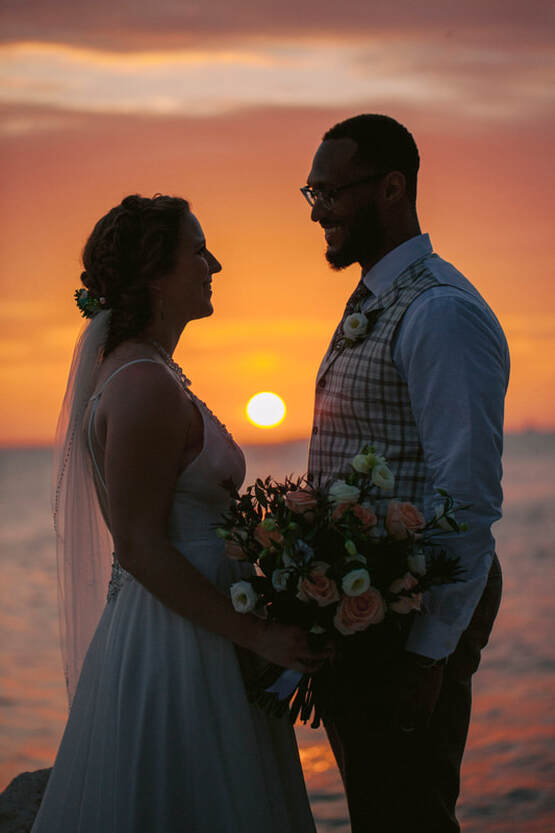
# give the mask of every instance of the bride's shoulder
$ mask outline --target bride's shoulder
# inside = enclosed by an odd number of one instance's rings
[[[114,355],[108,357],[101,367],[101,371],[91,403],[97,398],[95,413],[90,411],[85,416],[85,424],[90,424],[91,416],[94,421],[94,432],[100,447],[107,449],[111,437],[110,449],[117,448],[119,454],[139,454],[145,459],[154,448],[157,453],[179,454],[191,427],[199,422],[192,401],[167,365],[156,357],[139,356],[132,358]]]
[[[141,415],[148,420],[156,416],[157,420],[178,411],[187,410],[190,401],[175,376],[158,355],[142,355],[119,355],[109,356],[101,367],[96,386],[96,393],[100,395],[99,410],[105,416],[128,415],[133,414],[137,418]]]

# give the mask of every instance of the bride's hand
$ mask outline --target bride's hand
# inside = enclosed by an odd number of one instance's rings
[[[304,673],[315,673],[331,656],[333,651],[330,646],[318,651],[314,650],[309,646],[307,634],[300,627],[260,621],[256,630],[256,634],[252,649],[255,653],[267,660],[281,667],[295,670]]]

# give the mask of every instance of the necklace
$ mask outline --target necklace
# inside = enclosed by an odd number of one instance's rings
[[[168,367],[173,371],[185,389],[191,385],[191,382],[185,374],[180,366],[162,346],[157,340],[151,340],[150,343],[159,353]]]
[[[235,448],[237,447],[231,434],[226,427],[215,415],[208,406],[193,393],[189,388],[191,382],[185,374],[179,364],[173,360],[169,353],[164,349],[160,343],[155,340],[151,340],[150,343],[157,351],[168,367],[177,377],[189,395],[193,397],[205,410],[213,421],[221,428],[227,441]]]

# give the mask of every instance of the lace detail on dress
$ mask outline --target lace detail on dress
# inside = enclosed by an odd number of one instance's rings
[[[163,347],[157,340],[151,340],[151,344],[158,352],[169,369],[171,370],[186,393],[205,409],[214,423],[221,429],[227,442],[231,447],[236,448],[237,446],[231,434],[225,425],[219,420],[208,406],[194,394],[190,388],[191,384],[191,380],[187,377],[181,367]]]
[[[133,576],[121,566],[114,552],[113,555],[112,572],[108,587],[107,598],[107,602],[109,602],[116,599],[121,589],[129,580],[133,579]]]
[[[227,442],[234,448],[238,447],[236,442],[224,423],[222,423],[209,407],[191,390],[187,391],[206,411],[211,419],[221,430]]]

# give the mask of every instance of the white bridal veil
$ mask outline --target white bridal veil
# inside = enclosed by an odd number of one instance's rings
[[[83,419],[88,402],[94,391],[96,372],[101,359],[101,352],[106,339],[111,312],[105,311],[99,313],[86,324],[77,340],[56,432],[54,458],[53,511],[57,553],[58,602],[61,648],[69,701],[71,705],[84,657],[104,607],[111,568],[112,541],[98,502]]]

